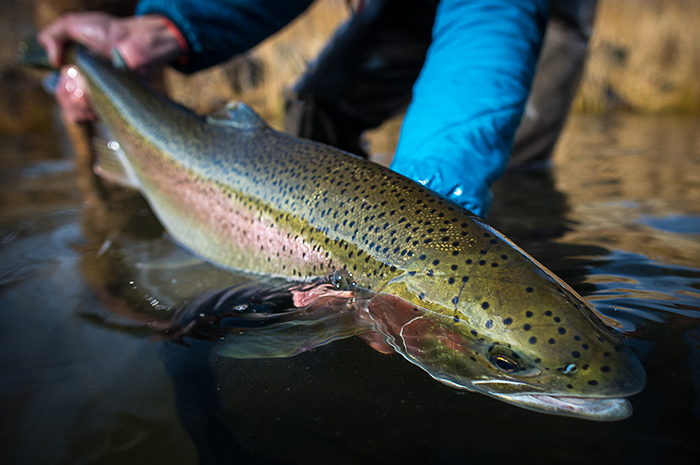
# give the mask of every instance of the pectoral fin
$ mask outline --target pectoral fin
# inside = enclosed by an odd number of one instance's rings
[[[94,166],[94,170],[97,175],[111,182],[127,187],[138,189],[140,185],[139,181],[124,151],[121,146],[115,139],[109,130],[102,123],[94,123],[95,133],[91,142],[94,150],[97,155],[97,161]]]
[[[338,288],[327,279],[312,283],[301,283],[267,279],[221,290],[199,298],[177,314],[170,334],[172,339],[184,341],[187,337],[210,340],[224,340],[216,352],[223,356],[244,359],[289,357],[336,340],[364,333],[373,329],[371,320],[361,318],[364,301],[352,290]]]

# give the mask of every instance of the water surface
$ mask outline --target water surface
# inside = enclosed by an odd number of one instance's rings
[[[576,117],[570,121],[551,169],[510,172],[495,186],[496,200],[490,221],[574,287],[602,313],[614,319],[648,372],[647,388],[631,399],[635,412],[631,419],[609,424],[533,413],[478,394],[454,390],[437,382],[398,355],[381,355],[357,337],[339,341],[287,359],[233,360],[215,355],[211,343],[192,341],[186,346],[157,338],[143,325],[200,292],[254,279],[219,270],[183,253],[166,239],[141,198],[123,190],[103,193],[87,202],[69,152],[58,136],[24,136],[0,141],[0,313],[4,318],[0,333],[0,463],[196,463],[198,458],[204,463],[547,463],[696,463],[700,433],[700,137],[700,120],[666,117],[615,116],[610,118]]]

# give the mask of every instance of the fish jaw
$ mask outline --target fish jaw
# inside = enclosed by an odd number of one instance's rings
[[[630,401],[622,397],[608,398],[572,396],[538,393],[516,394],[509,394],[499,393],[483,389],[477,381],[468,386],[458,384],[445,379],[435,378],[439,381],[453,388],[478,392],[502,401],[522,408],[540,413],[606,422],[617,421],[629,418],[634,413]]]
[[[530,394],[508,395],[487,393],[491,396],[505,402],[530,410],[548,414],[581,418],[598,421],[617,421],[625,419],[632,415],[633,411],[630,401],[623,398],[603,398],[562,396],[542,394]]]

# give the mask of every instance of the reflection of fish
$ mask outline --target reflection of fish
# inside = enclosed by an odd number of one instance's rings
[[[632,412],[628,401],[621,398],[637,393],[644,385],[645,373],[635,356],[576,293],[498,232],[455,203],[383,167],[328,147],[272,131],[250,108],[238,103],[215,115],[203,118],[146,89],[138,80],[79,49],[76,60],[89,82],[91,99],[102,121],[111,129],[127,156],[130,171],[159,219],[178,242],[206,259],[227,267],[298,280],[348,272],[354,283],[336,286],[340,292],[366,295],[364,316],[395,350],[442,382],[475,391],[536,411],[606,420],[622,419]],[[301,337],[290,338],[300,347],[308,348],[336,337],[327,333],[310,344]],[[340,318],[335,322],[338,337],[350,336],[346,319]],[[288,347],[278,351],[281,356],[299,352]],[[280,341],[289,333],[277,326]],[[249,334],[266,335],[266,328]],[[227,352],[236,356],[235,343]]]

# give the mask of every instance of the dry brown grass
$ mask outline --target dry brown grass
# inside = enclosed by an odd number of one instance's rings
[[[700,114],[700,11],[700,2],[693,0],[600,0],[598,7],[594,35],[590,44],[589,57],[579,93],[575,102],[575,109],[584,112],[601,112],[621,109],[650,113],[657,112],[695,114]]]

